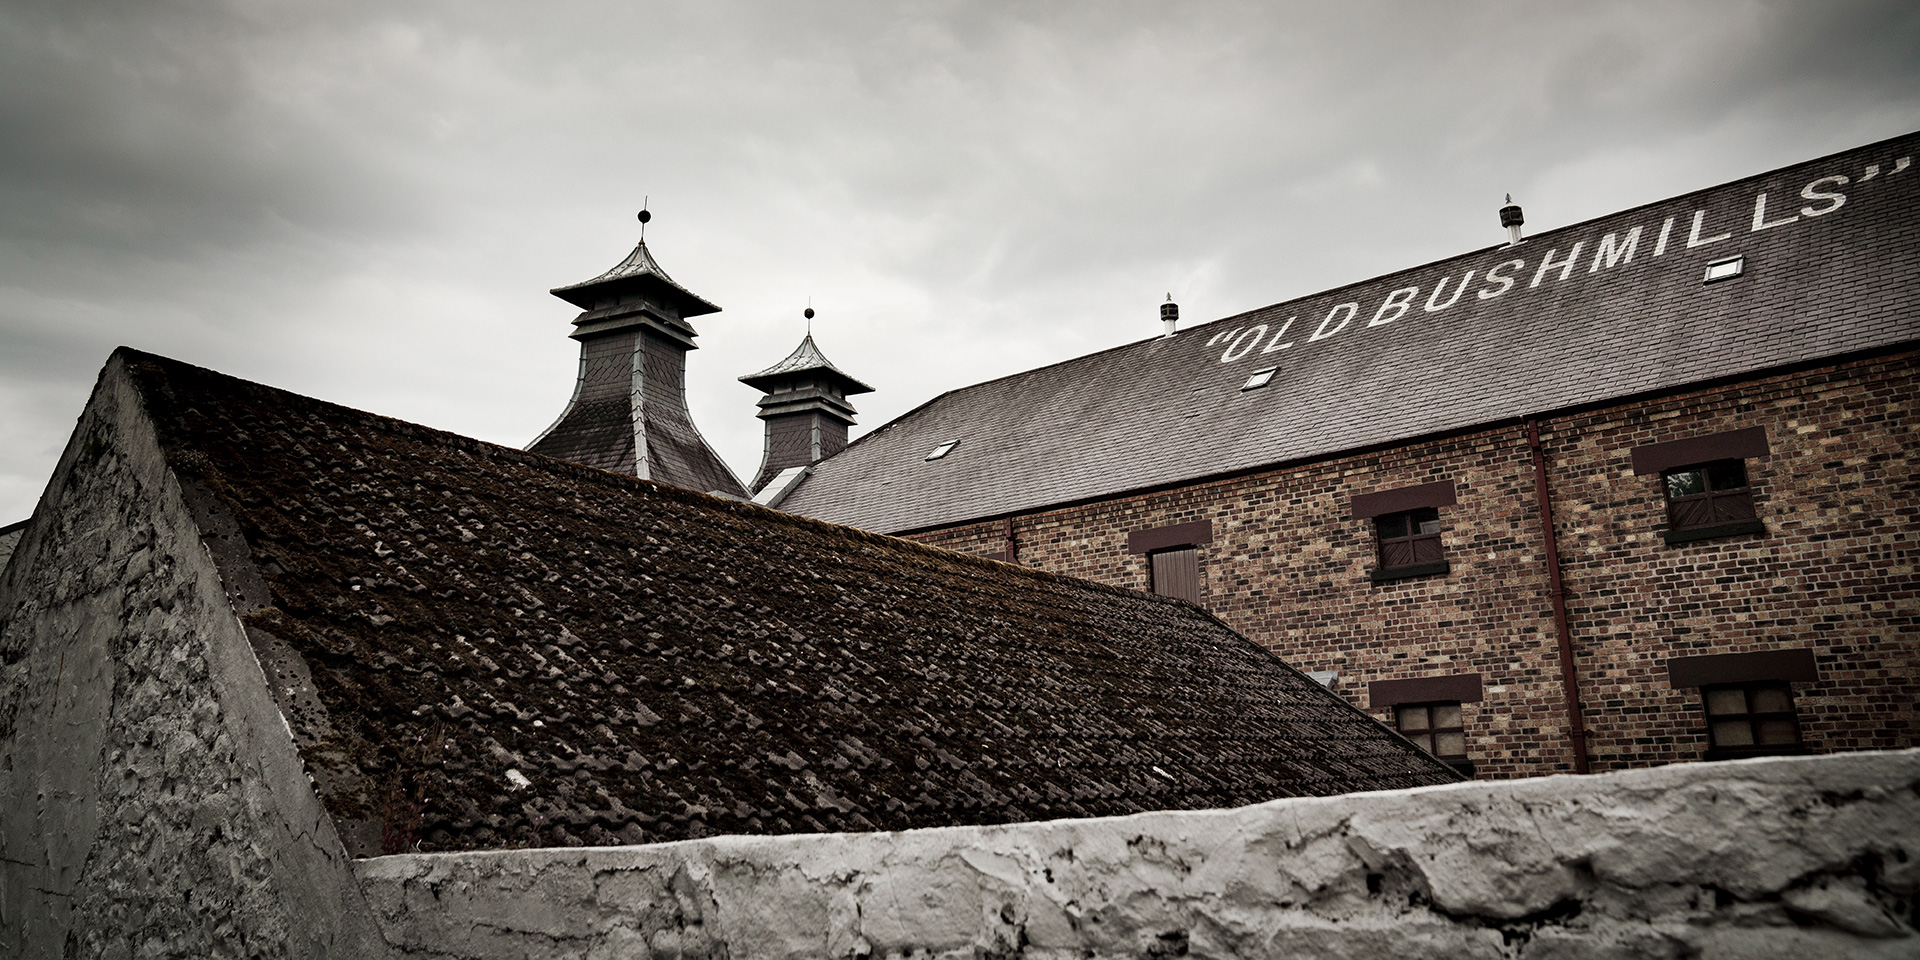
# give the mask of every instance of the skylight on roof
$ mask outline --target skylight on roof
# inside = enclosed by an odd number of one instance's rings
[[[945,457],[958,445],[959,441],[955,440],[941,444],[935,448],[925,457],[925,461],[932,461],[941,459]]]
[[[1707,266],[1703,283],[1712,283],[1735,278],[1743,275],[1744,256],[1736,256],[1710,262]]]
[[[1278,372],[1279,367],[1272,367],[1257,371],[1250,375],[1241,388],[1242,392],[1261,388],[1267,386]]]

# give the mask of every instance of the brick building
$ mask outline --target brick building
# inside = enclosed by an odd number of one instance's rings
[[[1188,597],[1424,745],[1479,776],[1510,777],[1760,754],[1907,747],[1916,739],[1916,543],[1920,541],[1920,485],[1914,460],[1920,240],[1914,134],[1524,238],[1517,206],[1500,211],[1511,242],[941,395],[819,462],[766,463],[759,482],[783,468],[788,482],[757,497],[792,512],[1092,580]]]

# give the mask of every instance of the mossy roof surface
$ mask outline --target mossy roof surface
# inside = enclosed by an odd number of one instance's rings
[[[385,848],[440,851],[663,841],[712,835],[896,829],[1226,807],[1272,799],[1453,782],[1454,773],[1195,605],[965,556],[555,460],[337,406],[145,354],[123,351],[175,471],[231,511],[271,600],[245,617],[256,644],[284,643],[302,659],[321,709],[284,708],[325,802],[340,821],[382,826]]]

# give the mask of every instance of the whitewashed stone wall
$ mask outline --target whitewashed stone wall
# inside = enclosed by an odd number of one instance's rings
[[[388,939],[414,956],[482,958],[815,957],[1340,957],[1369,958],[1920,957],[1914,926],[1920,879],[1920,751],[1677,766],[1589,777],[1562,777],[1275,802],[1243,809],[887,834],[725,838],[643,847],[392,856],[356,862]]]
[[[0,957],[310,957],[386,955],[334,828],[314,796],[197,524],[154,441],[153,432],[117,362],[109,366],[0,585]]]

